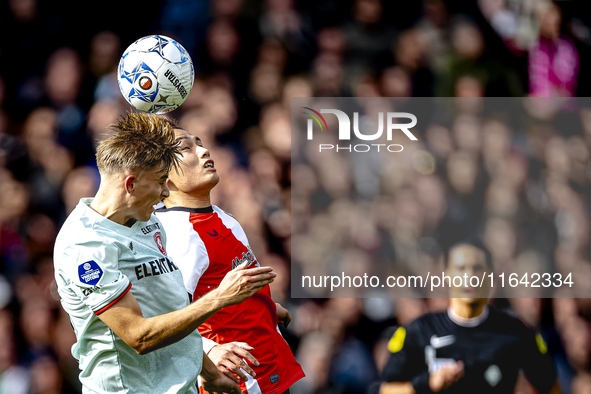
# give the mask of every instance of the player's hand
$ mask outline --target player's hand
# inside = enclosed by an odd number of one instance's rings
[[[278,322],[283,325],[287,328],[291,321],[291,316],[288,310],[280,305],[279,303],[276,303],[276,310],[278,318]]]
[[[436,393],[449,387],[456,382],[463,376],[464,372],[464,365],[462,361],[458,361],[452,365],[444,366],[436,371],[430,374],[429,379],[429,386],[431,390]]]
[[[244,359],[248,360],[252,364],[257,366],[260,364],[249,351],[255,349],[244,342],[230,342],[232,343],[223,344],[215,346],[209,351],[208,355],[217,368],[219,372],[230,378],[238,384],[240,380],[233,374],[237,374],[239,378],[246,382],[249,378],[239,369],[241,368],[254,378],[256,374]]]
[[[212,361],[207,354],[203,351],[203,358],[202,369],[200,375],[200,381],[201,385],[206,392],[210,394],[215,394],[213,393],[222,394],[224,393],[229,394],[241,394],[241,390],[234,380],[219,372]]]
[[[216,290],[218,291],[218,296],[222,298],[227,305],[232,305],[237,304],[245,300],[267,285],[273,282],[276,275],[271,267],[260,267],[247,269],[249,262],[247,261],[227,273]]]
[[[218,377],[208,382],[202,375],[201,384],[206,394],[242,394],[239,387],[233,380],[222,374],[218,374]]]

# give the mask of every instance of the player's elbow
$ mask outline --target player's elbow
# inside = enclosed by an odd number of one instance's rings
[[[136,352],[136,353],[140,355],[144,355],[149,353],[155,350],[160,347],[155,340],[154,335],[145,334],[138,337],[133,343],[132,347]]]
[[[141,325],[132,330],[128,331],[126,338],[121,338],[139,355],[144,355],[150,353],[158,348],[157,343],[155,336],[152,332],[148,327],[142,327]]]
[[[144,346],[135,346],[134,349],[138,355],[145,355],[153,351],[154,349]]]
[[[147,342],[141,341],[143,340],[139,340],[128,345],[134,349],[134,351],[139,355],[145,355],[157,349],[156,348],[156,347]]]

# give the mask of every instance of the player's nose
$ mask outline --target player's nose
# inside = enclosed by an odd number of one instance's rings
[[[207,148],[203,147],[198,147],[198,153],[200,158],[211,157],[210,151]]]

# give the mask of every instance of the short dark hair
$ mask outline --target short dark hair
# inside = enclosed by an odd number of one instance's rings
[[[473,236],[465,239],[454,244],[447,248],[445,254],[445,267],[447,268],[449,264],[450,256],[451,251],[457,247],[462,246],[471,246],[476,248],[483,252],[485,256],[485,261],[488,269],[494,270],[494,267],[491,254],[480,237]]]

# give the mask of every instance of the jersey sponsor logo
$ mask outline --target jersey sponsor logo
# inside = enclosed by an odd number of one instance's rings
[[[277,374],[272,374],[274,375],[270,375],[270,380],[272,384],[280,382],[279,381],[279,375]]]
[[[425,361],[428,366],[428,370],[430,374],[446,366],[452,366],[456,364],[456,360],[449,358],[436,358],[436,349],[430,345],[425,346]]]
[[[430,340],[430,343],[433,348],[438,349],[453,344],[455,341],[455,336],[453,335],[449,335],[438,337],[435,335],[433,335]]]
[[[256,260],[256,258],[253,253],[249,245],[248,248],[248,252],[244,252],[243,251],[242,256],[238,256],[233,259],[232,260],[232,269],[233,269],[247,261],[249,262],[249,265],[256,262],[255,266],[260,266]]]
[[[103,271],[100,267],[94,260],[90,260],[78,266],[78,273],[80,281],[85,284],[95,286],[99,282],[103,275]]]
[[[502,374],[500,368],[496,365],[492,364],[494,365],[491,365],[485,370],[484,375],[485,380],[489,383],[491,387],[495,387],[500,381],[502,378]]]
[[[212,237],[216,240],[220,239],[222,236],[214,229],[212,229],[212,233],[211,233],[208,231],[206,231],[207,234]]]
[[[160,228],[158,223],[155,223],[148,225],[145,227],[141,228],[142,233],[144,234],[148,234],[151,232],[155,230],[159,230]]]
[[[157,246],[161,253],[166,256],[167,255],[162,241],[161,234],[160,232],[156,232],[154,235],[154,239]]]
[[[167,258],[160,258],[144,263],[135,266],[135,271],[137,280],[145,279],[146,277],[157,276],[175,271],[179,269],[172,261]]]
[[[447,358],[433,358],[429,364],[428,362],[429,369],[429,373],[433,373],[439,370],[444,367],[451,367],[455,366],[456,362],[456,360]]]
[[[391,338],[388,343],[388,350],[392,353],[397,353],[403,348],[406,335],[406,331],[404,327],[399,327]]]
[[[94,286],[90,288],[86,288],[82,290],[83,295],[87,297],[95,291],[101,290],[100,289],[104,286],[98,285],[100,286]]]

